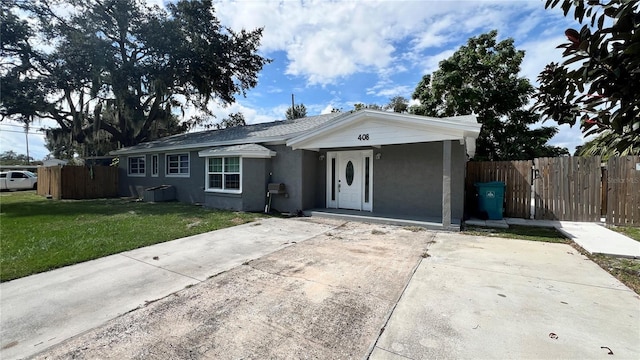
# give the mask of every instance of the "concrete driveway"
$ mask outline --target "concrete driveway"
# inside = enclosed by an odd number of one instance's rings
[[[297,359],[314,358],[337,359],[361,358],[370,352],[381,329],[435,234],[425,231],[416,232],[398,227],[355,223],[348,223],[310,239],[246,263],[208,280],[177,292],[135,311],[122,315],[95,329],[78,336],[36,356],[41,359],[122,359],[139,358],[162,359]],[[313,219],[288,220],[291,227],[295,223],[308,227],[317,226]]]
[[[422,262],[409,284],[376,346],[371,359],[382,360],[431,359],[435,358],[476,359],[640,359],[640,297],[569,245],[439,233],[429,252],[432,256]]]
[[[23,336],[31,347],[36,359],[111,359],[134,358],[172,359],[362,359],[493,358],[640,358],[640,300],[638,296],[568,245],[468,236],[455,233],[438,233],[403,227],[308,219],[274,220],[274,226],[252,225],[229,229],[221,239],[236,239],[236,229],[254,239],[258,233],[268,238],[272,231],[282,234],[302,232],[307,240],[293,244],[291,238],[278,250],[238,265],[212,278],[197,272],[188,275],[195,285],[185,288],[178,280],[172,294],[107,321],[102,305],[93,306],[93,315],[101,325],[45,350],[53,341],[62,342],[63,327],[48,329],[46,334],[55,340],[34,346],[31,337]],[[6,347],[5,334],[11,334],[21,318],[26,321],[44,311],[33,300],[34,312],[24,311],[7,329],[3,287],[3,358],[13,358],[5,352],[21,345]],[[173,254],[141,249],[143,262],[153,264],[152,256],[169,257]],[[125,283],[114,296],[118,298],[135,289]],[[610,357],[602,346],[610,348],[616,357]],[[48,302],[51,312],[55,312],[56,302]]]

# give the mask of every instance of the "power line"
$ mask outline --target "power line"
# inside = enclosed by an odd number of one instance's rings
[[[25,133],[24,131],[10,130],[0,130],[0,132],[6,132],[19,133],[23,134]],[[27,132],[27,134],[34,135],[44,135],[44,132],[39,133]]]
[[[10,126],[15,127],[24,128],[24,125],[8,124],[4,124],[0,123],[0,127],[3,126]],[[34,131],[39,131],[43,132],[45,130],[43,129],[37,129]],[[31,128],[31,124],[29,127]],[[10,130],[5,130],[8,131]]]

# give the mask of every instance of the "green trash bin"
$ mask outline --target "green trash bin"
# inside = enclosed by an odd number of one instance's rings
[[[478,210],[481,212],[485,212],[490,220],[499,220],[503,219],[503,212],[504,194],[506,186],[504,182],[498,181],[492,181],[494,182],[478,183],[474,184],[477,189],[478,195]]]

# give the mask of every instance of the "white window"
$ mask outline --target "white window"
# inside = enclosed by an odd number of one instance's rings
[[[180,154],[166,154],[166,176],[189,176],[189,153],[184,153]]]
[[[145,176],[145,157],[143,156],[137,156],[135,157],[128,157],[128,175],[131,176]]]
[[[158,155],[152,155],[151,158],[151,165],[152,169],[151,175],[155,177],[157,177],[159,174],[158,159]]]
[[[207,158],[207,175],[206,184],[207,190],[212,191],[240,193],[242,188],[241,179],[241,157],[215,157],[213,158]]]

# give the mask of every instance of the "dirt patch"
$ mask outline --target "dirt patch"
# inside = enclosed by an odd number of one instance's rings
[[[335,236],[322,235],[294,245],[243,265],[115,319],[100,327],[68,341],[35,358],[66,358],[146,358],[169,359],[179,358],[254,359],[277,358],[365,358],[383,326],[387,315],[394,305],[434,236],[430,231],[415,233],[398,227],[348,223],[330,232]]]
[[[239,217],[235,217],[230,220],[230,222],[236,225],[244,224],[248,221]]]

